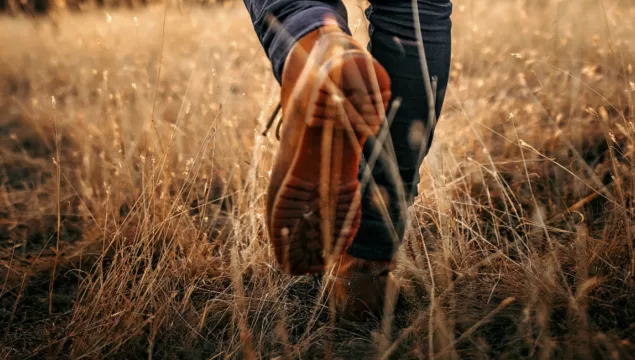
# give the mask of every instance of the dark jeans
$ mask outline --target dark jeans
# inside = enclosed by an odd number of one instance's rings
[[[381,136],[368,140],[362,156],[372,165],[372,175],[370,184],[364,188],[362,202],[362,222],[357,236],[347,252],[356,257],[372,260],[384,260],[392,258],[404,237],[407,208],[417,194],[420,165],[428,151],[432,140],[435,122],[430,120],[428,101],[416,37],[413,7],[411,0],[371,0],[371,6],[365,11],[369,22],[369,49],[374,57],[384,66],[391,78],[393,100],[400,100],[396,113],[389,126],[390,135],[387,141],[381,141]],[[257,34],[271,62],[276,79],[280,80],[284,62],[295,41],[313,30],[323,25],[327,16],[336,20],[341,29],[349,33],[346,8],[340,0],[244,0]],[[451,21],[452,5],[451,0],[418,0],[419,27],[422,32],[427,64],[434,95],[435,119],[439,118],[448,81],[451,53]],[[376,162],[372,150],[382,148],[381,155]],[[363,160],[359,171],[361,178],[367,165]],[[383,198],[385,206],[379,205],[372,199]],[[386,221],[386,213],[390,216],[390,221]]]

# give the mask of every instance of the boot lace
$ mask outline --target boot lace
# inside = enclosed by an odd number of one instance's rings
[[[272,126],[279,114],[281,109],[281,104],[279,101],[276,107],[273,111],[268,120],[262,133],[263,136],[267,136]],[[282,119],[281,118],[276,127],[275,135],[276,135],[277,140],[280,140],[280,131],[282,123]]]

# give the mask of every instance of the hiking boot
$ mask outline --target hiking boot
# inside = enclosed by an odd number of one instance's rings
[[[397,283],[392,273],[395,266],[393,261],[373,261],[356,258],[348,254],[344,254],[339,263],[335,265],[333,275],[329,277],[331,292],[336,310],[340,318],[351,321],[363,321],[373,318],[378,319],[383,315],[385,310],[395,303],[397,292]]]
[[[382,123],[391,93],[389,76],[380,64],[357,42],[338,28],[328,26],[316,30],[301,38],[293,47],[285,63],[281,84],[282,123],[280,129],[280,145],[272,171],[267,196],[266,220],[269,236],[274,246],[276,258],[286,273],[297,275],[323,272],[326,266],[340,256],[351,243],[358,229],[361,215],[360,204],[361,198],[358,174],[362,148],[368,136],[376,135]]]

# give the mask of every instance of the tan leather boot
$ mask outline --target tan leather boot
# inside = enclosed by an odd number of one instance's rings
[[[362,321],[372,318],[378,318],[382,316],[386,305],[389,307],[393,305],[397,295],[398,288],[397,283],[392,273],[396,264],[392,261],[374,261],[355,258],[348,254],[343,254],[339,263],[335,265],[333,275],[327,278],[329,283],[337,312],[340,317],[352,321]]]
[[[349,246],[358,229],[360,220],[360,195],[358,172],[362,148],[368,136],[376,134],[383,120],[390,96],[390,79],[385,70],[359,43],[336,27],[324,27],[308,34],[298,41],[291,51],[285,63],[282,76],[281,105],[283,114],[280,135],[280,145],[271,174],[267,197],[267,226],[277,259],[287,273],[294,274],[318,273],[324,271],[326,265],[335,259]]]

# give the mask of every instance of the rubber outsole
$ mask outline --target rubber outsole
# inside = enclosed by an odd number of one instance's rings
[[[287,273],[299,275],[324,271],[329,262],[330,256],[340,254],[349,247],[357,232],[361,216],[361,198],[358,174],[362,148],[368,136],[376,135],[382,122],[386,107],[390,98],[390,81],[377,81],[376,71],[384,71],[369,55],[357,50],[335,58],[323,67],[315,82],[306,110],[306,116],[299,145],[295,149],[293,160],[275,197],[270,222],[271,229],[270,233],[278,261]],[[388,79],[387,74],[382,74],[381,79]]]

